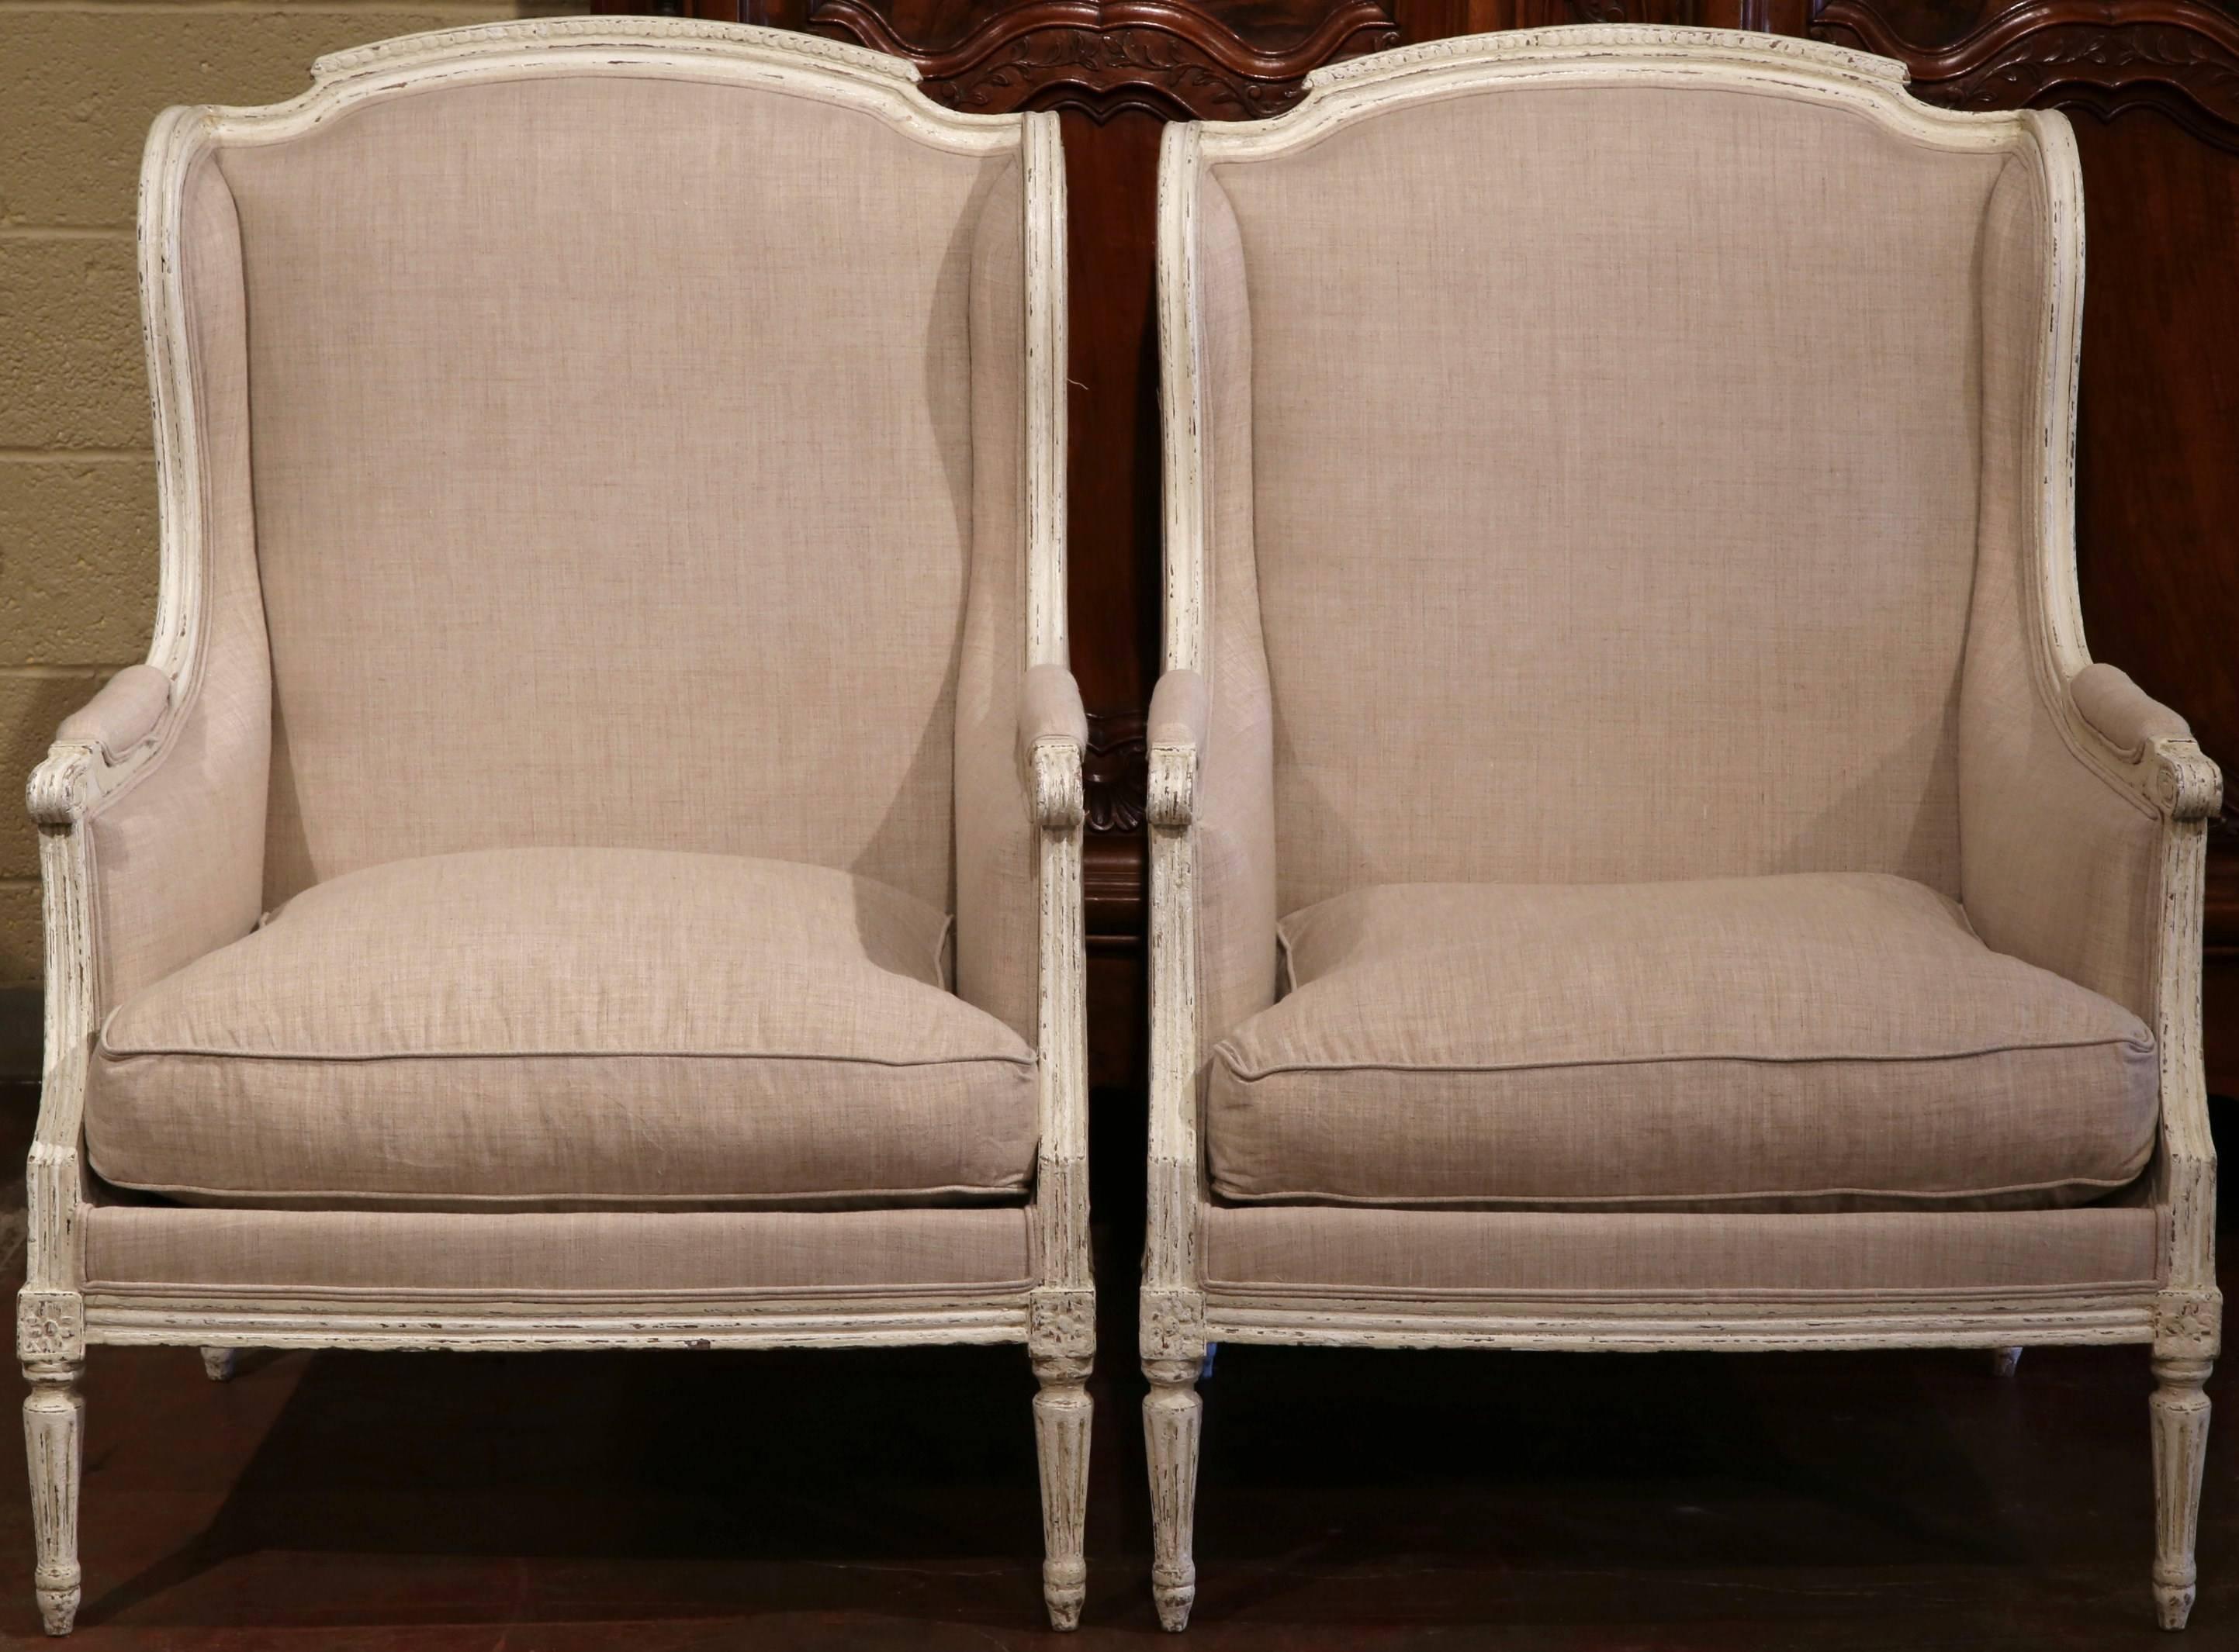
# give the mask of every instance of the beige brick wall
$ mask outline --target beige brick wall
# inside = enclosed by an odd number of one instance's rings
[[[17,799],[56,722],[117,667],[143,657],[153,615],[156,559],[150,437],[136,288],[133,216],[141,144],[153,115],[171,103],[272,103],[304,89],[311,59],[329,50],[399,34],[521,15],[589,10],[587,5],[517,0],[435,0],[412,6],[349,0],[0,0],[0,991],[38,980],[41,952],[36,841]]]

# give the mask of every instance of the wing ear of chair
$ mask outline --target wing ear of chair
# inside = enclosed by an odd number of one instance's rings
[[[151,651],[67,721],[29,789],[45,872],[49,1011],[19,1324],[42,1615],[54,1634],[75,1622],[85,1350],[100,1343],[198,1344],[216,1377],[236,1348],[873,1347],[943,1341],[1022,1343],[1034,1369],[1048,1616],[1070,1629],[1080,1612],[1093,1313],[1086,1222],[1079,697],[1065,666],[1064,166],[1055,116],[959,117],[920,96],[907,63],[801,35],[672,19],[588,18],[488,25],[389,42],[321,60],[303,96],[268,109],[174,109],[155,123],[142,178],[141,255],[163,508],[161,600]],[[683,267],[761,285],[715,317],[675,302]]]
[[[2221,783],[2180,719],[2085,652],[2076,593],[2070,463],[2082,268],[2082,194],[2072,138],[2056,113],[1952,114],[1911,100],[1899,64],[1811,43],[1689,29],[1595,25],[1445,40],[1324,69],[1294,110],[1260,123],[1169,126],[1160,163],[1159,310],[1165,438],[1167,671],[1152,710],[1152,1107],[1141,1339],[1160,1622],[1179,1629],[1192,1609],[1199,1363],[1208,1342],[1569,1349],[1774,1349],[2138,1342],[2150,1348],[2159,1619],[2188,1618],[2210,1366],[2221,1337],[2197,1003],[2203,836]],[[1705,330],[1685,307],[1716,287],[1747,326]]]

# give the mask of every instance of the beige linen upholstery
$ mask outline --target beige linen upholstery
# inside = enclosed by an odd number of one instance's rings
[[[199,628],[199,667],[174,693],[153,753],[118,787],[93,799],[83,829],[100,875],[90,894],[95,909],[89,987],[96,1015],[196,957],[249,932],[262,911],[272,716],[269,654],[258,578],[249,457],[249,388],[239,222],[213,153],[193,162],[181,187],[178,278],[198,422],[199,515],[176,521],[205,609]]]
[[[928,148],[873,115],[794,96],[741,99],[722,87],[590,73],[568,81],[469,85],[355,109],[290,143],[225,147],[215,163],[239,229],[251,408],[256,569],[270,634],[276,737],[264,900],[272,905],[316,880],[386,859],[527,842],[585,846],[616,842],[814,862],[871,876],[947,911],[956,888],[953,771],[961,632],[973,632],[980,722],[1009,724],[1020,673],[1018,477],[1019,161]],[[967,992],[1029,1035],[1032,979],[1019,948],[968,970]],[[990,884],[974,920],[1024,931],[1031,893]],[[564,201],[543,186],[488,191],[488,176],[567,179]],[[973,349],[975,284],[995,286]],[[472,773],[477,806],[450,806],[458,776]]]
[[[2086,651],[2074,575],[2072,443],[2083,252],[2081,168],[2059,115],[1949,112],[1909,97],[1902,65],[1803,40],[1663,26],[1589,25],[1424,43],[1318,70],[1297,108],[1266,122],[1175,124],[1161,141],[1159,251],[1166,646],[1150,744],[1152,1069],[1140,1343],[1160,1622],[1188,1621],[1202,1357],[1218,1342],[1590,1350],[2151,1343],[2159,1619],[2184,1623],[2220,1309],[2197,993],[2204,835],[2221,785],[2182,720]]]
[[[168,1287],[264,1291],[431,1292],[540,1300],[606,1293],[665,1300],[685,1294],[716,1297],[825,1290],[1019,1290],[1033,1277],[1031,1213],[1020,1206],[847,1211],[524,1211],[503,1215],[319,1210],[245,1210],[96,1204],[84,1214],[84,1267],[90,1290],[156,1295]]]
[[[1951,1290],[1994,1300],[1997,1292],[2113,1285],[2152,1289],[2166,1225],[2149,1205],[2013,1211],[1879,1211],[1796,1215],[1692,1211],[1662,1213],[1378,1209],[1319,1205],[1232,1205],[1215,1203],[1205,1214],[1203,1264],[1208,1285],[1409,1295],[1634,1298],[1688,1292],[1737,1299],[1749,1293],[1857,1293],[1900,1298]]]
[[[813,862],[863,873],[946,910],[953,882],[949,767],[958,635],[971,561],[970,240],[982,202],[1013,159],[951,155],[916,143],[875,116],[813,101],[617,75],[469,85],[355,109],[287,143],[225,148],[218,163],[242,220],[259,568],[272,647],[276,734],[267,901],[381,860],[519,843],[658,846]],[[463,773],[476,776],[477,807],[443,807]]]
[[[972,236],[968,348],[971,368],[971,487],[967,502],[973,551],[959,653],[953,760],[955,805],[954,985],[959,993],[1030,1039],[1037,1038],[1037,978],[1026,963],[1036,955],[1035,844],[1019,750],[1024,715],[1022,680],[1039,657],[1030,654],[1022,567],[1028,527],[1020,430],[1026,419],[1026,256],[1018,229],[1025,210],[1022,169],[1013,164],[993,183]]]
[[[1230,1198],[1760,1211],[2077,1204],[2121,1189],[2145,1169],[2156,1138],[2158,1067],[2151,1033],[2130,1013],[2081,987],[1983,946],[1949,899],[1888,874],[1804,874],[1662,884],[1578,886],[1400,885],[1359,889],[1287,917],[1279,927],[1292,991],[1219,1044],[1211,1064],[1206,1128],[1213,1190]]]
[[[85,1119],[92,1165],[109,1182],[201,1204],[336,1205],[901,1202],[1018,1195],[1030,1181],[1036,1138],[1034,1052],[1008,1028],[945,989],[943,914],[874,881],[798,863],[653,851],[536,849],[481,852],[390,862],[321,883],[282,906],[255,934],[191,964],[110,1014],[96,1047]]]
[[[2078,750],[2078,732],[2060,715],[2059,700],[2070,696],[2088,735],[2090,707],[2108,707],[2093,667],[2072,672],[2083,693],[2061,681],[2039,639],[2059,623],[2041,568],[2074,556],[2064,490],[2050,514],[2039,505],[2046,461],[2047,395],[2043,333],[2021,315],[2000,326],[1997,295],[2041,291],[2046,247],[2053,230],[2047,179],[2016,156],[2002,177],[1983,214],[1979,277],[1986,318],[1981,341],[1983,491],[1972,605],[1959,720],[1962,900],[1985,943],[2069,977],[2147,1017],[2155,1012],[2157,919],[2171,892],[2162,891],[2162,826],[2158,805]],[[2183,726],[2173,712],[2145,719],[2133,704],[2115,743],[2128,746],[2149,722]],[[2062,383],[2050,394],[2072,396],[2073,385]]]
[[[1274,713],[1275,826],[1281,908],[1289,912],[1363,884],[1405,880],[1620,881],[1805,871],[1887,871],[1958,893],[1958,694],[1976,551],[1980,454],[1974,366],[1977,331],[2032,326],[2034,290],[1975,286],[1982,218],[2007,157],[1933,151],[1854,116],[1738,90],[1556,88],[1510,96],[1425,101],[1380,113],[1297,153],[1209,169],[1239,227],[1249,302],[1253,567]],[[1707,292],[1744,325],[1708,324],[1699,307]],[[1215,601],[1214,630],[1250,623]],[[1499,797],[1530,798],[1531,807],[1490,813]],[[1601,806],[1618,777],[1626,806]]]
[[[1206,678],[1206,733],[1196,761],[1193,821],[1201,901],[1197,915],[1202,1003],[1194,1064],[1226,1031],[1273,1001],[1276,988],[1277,849],[1273,760],[1274,724],[1260,612],[1255,547],[1252,310],[1246,289],[1244,249],[1224,193],[1208,178],[1202,202],[1199,301],[1204,329],[1206,421],[1204,510],[1213,614],[1208,661],[1168,661],[1176,670],[1196,670]]]

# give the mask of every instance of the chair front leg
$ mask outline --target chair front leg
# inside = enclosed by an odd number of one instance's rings
[[[1045,1537],[1044,1589],[1046,1609],[1053,1629],[1072,1631],[1079,1623],[1086,1592],[1085,1533],[1093,1406],[1085,1385],[1093,1368],[1095,1337],[1095,1296],[1091,1287],[1056,1285],[1039,1289],[1031,1302],[1028,1351],[1038,1383],[1034,1411]]]
[[[83,1403],[77,1388],[84,1357],[83,1298],[75,1291],[26,1287],[18,1296],[18,1350],[30,1389],[23,1408],[25,1442],[36,1543],[35,1591],[47,1634],[61,1636],[70,1632],[80,1601],[81,1575],[77,1549],[79,1486],[82,1474]]]
[[[1144,1370],[1151,1386],[1144,1403],[1144,1420],[1154,1527],[1153,1594],[1160,1626],[1175,1633],[1186,1629],[1197,1590],[1193,1548],[1194,1504],[1203,1403],[1196,1390],[1202,1359],[1201,1352],[1192,1357],[1145,1359]]]
[[[2198,1356],[2156,1353],[2152,1362],[2156,1387],[2150,1402],[2156,1514],[2156,1549],[2153,1576],[2160,1625],[2166,1630],[2184,1629],[2197,1593],[2195,1551],[2210,1410],[2203,1388],[2214,1362]]]
[[[1085,1528],[1093,1403],[1085,1387],[1092,1362],[1085,1356],[1035,1355],[1033,1363],[1040,1386],[1033,1403],[1045,1536],[1044,1592],[1052,1628],[1069,1631],[1079,1626],[1086,1591]]]
[[[82,1470],[83,1401],[77,1390],[83,1359],[43,1362],[24,1367],[31,1388],[24,1404],[24,1430],[36,1542],[35,1593],[48,1635],[66,1635],[72,1629],[81,1597],[81,1570],[77,1552],[78,1501]]]

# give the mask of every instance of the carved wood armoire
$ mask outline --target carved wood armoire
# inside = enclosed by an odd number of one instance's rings
[[[1957,108],[2060,107],[2073,115],[2084,170],[2089,259],[2078,446],[2079,561],[2086,625],[2095,652],[2189,718],[2208,754],[2239,770],[2239,0],[685,0],[640,8],[814,31],[913,58],[933,98],[969,112],[1055,109],[1062,116],[1071,209],[1071,612],[1074,669],[1092,713],[1086,880],[1092,973],[1091,1059],[1097,1083],[1133,1085],[1141,1074],[1144,708],[1158,668],[1160,520],[1153,278],[1155,172],[1160,125],[1173,118],[1248,119],[1278,113],[1299,98],[1309,70],[1343,56],[1459,34],[1582,22],[1689,24],[1807,36],[1902,59],[1920,96]],[[2239,834],[2229,815],[2211,837],[2206,919],[2208,1078],[2211,1091],[2239,1094]],[[1705,291],[1705,319],[1745,325]]]

